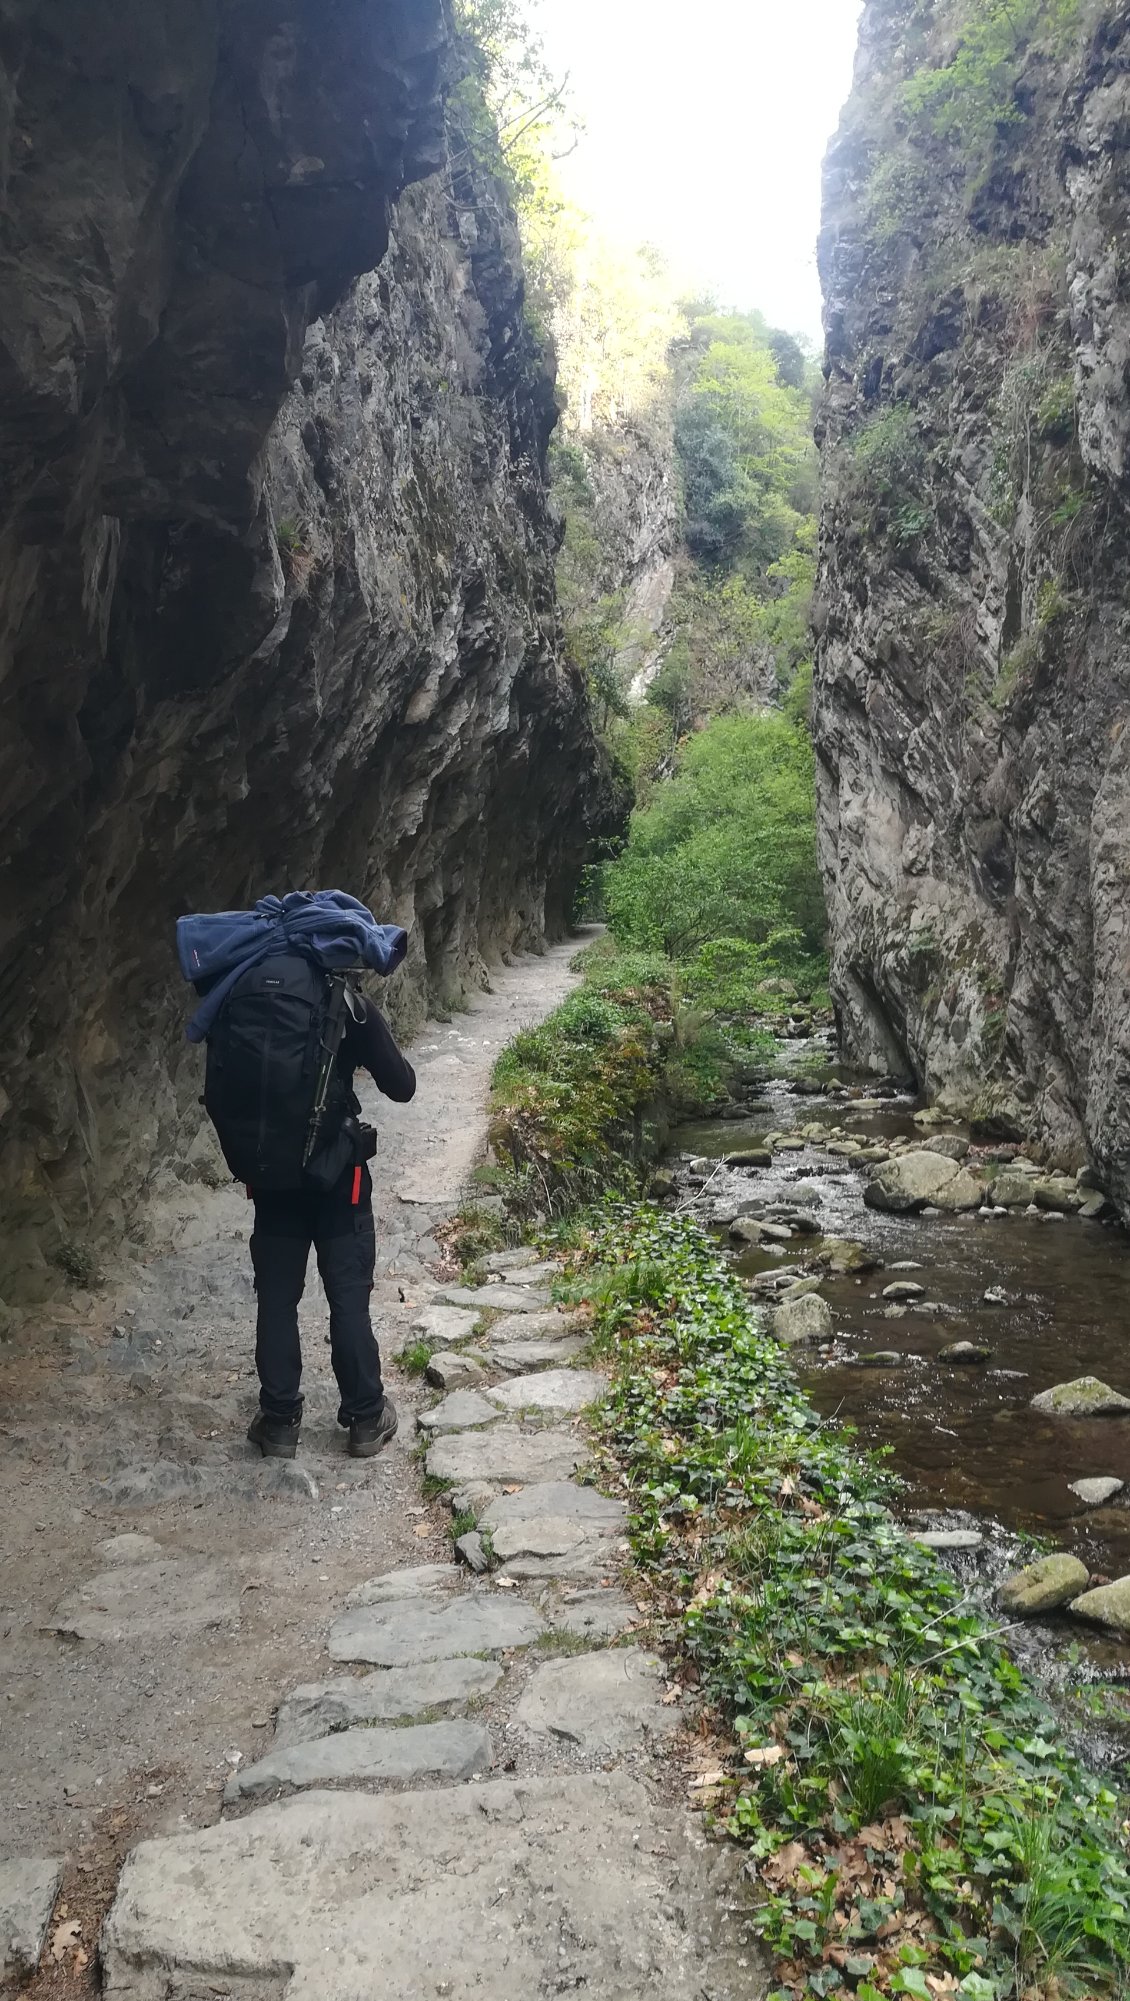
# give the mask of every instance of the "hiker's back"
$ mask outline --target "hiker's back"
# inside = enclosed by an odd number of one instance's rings
[[[284,953],[262,959],[237,981],[209,1035],[204,1100],[232,1176],[250,1186],[275,1190],[298,1189],[307,1184],[302,1163],[309,1133],[329,998],[329,980],[304,953]],[[339,1079],[333,1085],[343,1102],[334,1108],[342,1118],[351,1108]]]

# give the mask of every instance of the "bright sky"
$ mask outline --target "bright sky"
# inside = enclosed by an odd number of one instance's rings
[[[633,245],[649,240],[664,251],[683,283],[711,288],[725,306],[761,308],[774,324],[819,339],[820,297],[815,262],[822,157],[849,88],[861,0],[666,0],[542,0],[531,10],[555,73],[570,71],[572,103],[587,125],[577,153],[560,168],[569,191],[610,235]]]

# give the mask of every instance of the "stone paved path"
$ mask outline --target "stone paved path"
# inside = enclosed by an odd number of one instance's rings
[[[520,1253],[501,1254],[480,1291],[442,1285],[428,1269],[434,1224],[456,1203],[484,1134],[487,1079],[498,1046],[568,987],[566,953],[508,973],[468,1022],[425,1038],[416,1105],[383,1113],[379,1208],[385,1229],[378,1296],[389,1351],[423,1330],[444,1348],[433,1385],[394,1383],[403,1423],[395,1449],[367,1467],[340,1457],[314,1305],[305,1338],[318,1369],[293,1482],[275,1489],[232,1438],[248,1400],[246,1303],[221,1271],[237,1273],[231,1196],[211,1198],[211,1223],[150,1270],[149,1299],[197,1277],[207,1321],[142,1350],[133,1327],[121,1338],[160,1363],[158,1399],[205,1402],[192,1452],[172,1421],[140,1450],[137,1418],[111,1399],[103,1406],[125,1464],[87,1456],[73,1439],[71,1496],[83,1495],[88,1554],[45,1610],[40,1650],[68,1647],[92,1707],[80,1821],[65,1844],[57,1836],[75,1807],[40,1799],[24,1826],[44,1829],[43,1854],[68,1854],[63,1909],[82,1909],[80,1872],[101,1831],[94,1794],[104,1782],[117,1809],[149,1766],[167,1773],[143,1788],[152,1810],[126,1819],[144,1838],[129,1850],[101,1934],[104,1992],[120,2001],[416,2001],[522,2001],[580,1991],[600,2000],[745,2001],[764,1992],[763,1970],[746,1936],[747,1891],[737,1858],[689,1816],[671,1744],[684,1718],[623,1583],[625,1506],[586,1485],[586,1409],[604,1382],[585,1362],[583,1325],[552,1301],[553,1270]],[[12,1938],[42,1937],[58,1878],[46,1871],[7,1880],[25,1901],[10,1918],[0,1862],[0,1915]],[[216,1372],[218,1328],[243,1372],[210,1399],[203,1375]],[[453,1562],[449,1509],[459,1513],[460,1549],[486,1573]],[[419,1483],[427,1472],[455,1484],[429,1505]],[[90,1546],[90,1516],[118,1530]],[[149,1407],[148,1377],[128,1395]],[[66,1681],[61,1659],[38,1677]]]

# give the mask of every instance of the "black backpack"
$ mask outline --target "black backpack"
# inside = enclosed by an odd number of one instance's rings
[[[345,1123],[360,1108],[336,1060],[346,1019],[340,977],[327,976],[309,957],[295,953],[271,956],[250,969],[235,985],[208,1037],[204,1101],[232,1176],[256,1190],[330,1189],[355,1156],[356,1128]],[[317,1123],[316,1148],[310,1153],[311,1126],[321,1063],[328,1045],[334,1058],[324,1108]]]

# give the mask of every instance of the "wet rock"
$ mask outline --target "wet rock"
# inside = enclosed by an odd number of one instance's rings
[[[899,1320],[908,1317],[908,1308],[905,1304],[896,1302],[884,1308],[882,1318],[889,1320]]]
[[[822,1275],[808,1278],[797,1279],[786,1283],[781,1289],[778,1296],[782,1304],[818,1291],[825,1280]]]
[[[971,1553],[981,1549],[985,1537],[977,1530],[951,1530],[915,1531],[911,1538],[914,1542],[940,1553]]]
[[[747,1215],[735,1218],[730,1224],[728,1234],[733,1242],[754,1246],[762,1240],[763,1226],[755,1217]]]
[[[1073,1213],[1082,1207],[1085,1199],[1072,1178],[1060,1177],[1046,1177],[1036,1180],[1033,1186],[1033,1199],[1038,1209],[1059,1213]]]
[[[520,1427],[502,1423],[474,1432],[465,1432],[436,1440],[427,1454],[426,1470],[432,1477],[460,1482],[477,1479],[501,1483],[566,1480],[587,1458],[587,1444],[582,1438],[561,1430],[528,1431]]]
[[[893,1281],[883,1288],[882,1296],[886,1299],[894,1301],[907,1301],[924,1297],[926,1288],[919,1282],[901,1279]]]
[[[1010,1170],[992,1179],[988,1192],[993,1203],[1004,1208],[1026,1208],[1034,1199],[1034,1180],[1023,1174]]]
[[[1116,1215],[1114,1206],[1104,1194],[1096,1193],[1085,1197],[1078,1206],[1078,1214],[1082,1220],[1099,1220]]]
[[[616,1648],[548,1662],[536,1670],[524,1692],[516,1712],[516,1721],[535,1735],[546,1735],[590,1753],[617,1753],[631,1749],[647,1735],[666,1735],[678,1727],[682,1720],[677,1704],[663,1704],[665,1676],[661,1660],[636,1648]]]
[[[63,1863],[51,1859],[27,1857],[0,1862],[0,1981],[33,1974],[39,1963],[56,1898],[62,1881]]]
[[[945,1134],[935,1136],[926,1141],[924,1150],[934,1152],[958,1162],[964,1161],[970,1150],[970,1141],[956,1135]]]
[[[775,1339],[788,1346],[827,1340],[833,1332],[833,1316],[828,1303],[817,1294],[810,1293],[782,1304],[773,1312],[772,1329]]]
[[[966,1340],[961,1340],[949,1344],[938,1352],[938,1361],[953,1366],[972,1366],[986,1363],[991,1359],[992,1349]]]
[[[531,1643],[545,1627],[542,1617],[515,1594],[468,1591],[441,1602],[420,1599],[349,1610],[333,1621],[327,1647],[334,1660],[364,1662],[392,1668],[447,1659],[466,1654],[488,1654]]]
[[[985,1187],[968,1169],[961,1167],[955,1177],[935,1193],[933,1200],[934,1207],[943,1213],[960,1213],[979,1209],[985,1199]]]
[[[465,1657],[414,1664],[410,1667],[385,1670],[361,1677],[343,1675],[296,1687],[280,1706],[276,1723],[276,1740],[288,1742],[304,1741],[346,1728],[377,1722],[393,1723],[439,1709],[453,1708],[490,1693],[502,1678],[503,1668],[496,1662]]]
[[[982,1302],[987,1305],[1007,1305],[1009,1301],[1009,1295],[1005,1288],[1000,1286],[991,1286],[982,1293]]]
[[[1042,1412],[1065,1417],[1118,1416],[1130,1413],[1130,1399],[1114,1390],[1093,1376],[1088,1375],[1057,1385],[1032,1398],[1031,1407]]]
[[[768,1222],[761,1222],[760,1227],[760,1240],[770,1243],[786,1243],[792,1241],[793,1235],[792,1229],[784,1224]]]
[[[482,1574],[489,1570],[489,1560],[485,1543],[481,1534],[476,1531],[471,1531],[456,1539],[455,1548],[458,1555],[473,1573]]]
[[[867,1246],[854,1240],[826,1238],[821,1246],[818,1255],[821,1263],[827,1263],[829,1270],[838,1275],[854,1275],[861,1276],[882,1267],[883,1259]]]
[[[431,1386],[448,1391],[472,1385],[482,1380],[485,1374],[484,1366],[471,1355],[441,1351],[432,1355],[425,1372],[426,1380]]]
[[[1084,1478],[1070,1484],[1070,1491],[1088,1506],[1096,1507],[1103,1505],[1125,1489],[1125,1482],[1113,1476],[1098,1476]]]
[[[878,1170],[864,1188],[864,1200],[869,1207],[894,1214],[912,1214],[937,1201],[940,1194],[961,1172],[956,1163],[936,1154],[920,1150],[900,1155]]]
[[[857,1367],[871,1369],[879,1369],[900,1368],[906,1365],[906,1357],[900,1351],[884,1350],[877,1350],[859,1354],[856,1358]]]
[[[273,1791],[284,1785],[299,1788],[335,1782],[411,1781],[430,1776],[458,1783],[490,1769],[494,1757],[489,1733],[480,1723],[459,1719],[393,1729],[356,1728],[271,1749],[264,1758],[235,1771],[223,1794],[226,1802]]]
[[[908,1259],[903,1259],[890,1264],[888,1268],[892,1273],[916,1272],[925,1268],[919,1261]]]
[[[433,1596],[450,1591],[459,1585],[461,1578],[459,1567],[452,1563],[436,1563],[397,1569],[377,1576],[360,1584],[349,1593],[346,1602],[349,1607],[398,1602],[416,1596]]]
[[[654,1200],[664,1200],[678,1194],[678,1183],[672,1175],[660,1171],[652,1176],[649,1188],[649,1192]]]
[[[727,1154],[725,1162],[726,1166],[734,1169],[749,1168],[763,1169],[772,1166],[773,1155],[767,1148],[752,1148]]]
[[[463,1432],[477,1427],[497,1422],[500,1414],[496,1404],[474,1390],[456,1390],[432,1409],[419,1412],[416,1421],[418,1430],[430,1437]]]
[[[1130,1633],[1130,1576],[1125,1576],[1108,1584],[1083,1593],[1072,1601],[1069,1608],[1072,1615],[1101,1626],[1107,1630],[1120,1634]]]
[[[500,1410],[513,1413],[528,1410],[558,1414],[575,1413],[597,1402],[607,1391],[607,1379],[595,1371],[569,1368],[558,1368],[516,1377],[485,1392],[486,1399]]]
[[[999,1587],[998,1598],[1003,1609],[1022,1618],[1035,1617],[1066,1605],[1085,1589],[1089,1574],[1085,1566],[1075,1557],[1061,1552],[1043,1557],[1006,1578]]]

